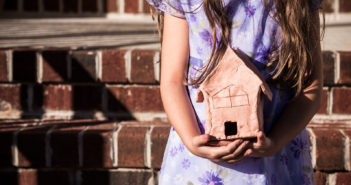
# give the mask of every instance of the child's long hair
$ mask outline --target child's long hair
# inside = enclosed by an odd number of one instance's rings
[[[304,87],[310,83],[310,79],[313,67],[312,58],[312,53],[313,49],[316,45],[316,40],[319,36],[310,33],[320,33],[314,29],[319,29],[315,24],[320,24],[312,21],[313,14],[308,0],[264,0],[265,10],[267,13],[273,10],[273,18],[278,23],[281,28],[281,39],[280,43],[272,53],[266,66],[273,68],[272,73],[272,78],[268,79],[268,83],[272,83],[279,84],[281,88],[286,87],[295,89],[295,98],[299,95]],[[185,85],[191,85],[198,86],[215,67],[224,54],[229,43],[229,34],[230,32],[228,16],[221,0],[203,0],[203,7],[208,19],[212,32],[212,41],[213,39],[212,51],[208,62],[203,67],[201,74],[195,79],[191,79],[190,84],[185,81]],[[162,44],[163,22],[163,16],[150,5],[152,17],[157,19],[161,42]],[[221,38],[217,41],[216,32],[216,26],[220,28]],[[323,34],[324,32],[324,13],[323,11]]]

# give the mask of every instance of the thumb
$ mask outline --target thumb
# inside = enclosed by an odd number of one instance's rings
[[[261,131],[260,130],[257,134],[257,141],[258,142],[254,143],[254,147],[259,147],[263,145],[266,139],[266,138],[265,134]]]
[[[210,140],[210,136],[207,134],[201,134],[203,135],[198,135],[192,138],[194,139],[192,139],[193,145],[198,146],[204,145]]]

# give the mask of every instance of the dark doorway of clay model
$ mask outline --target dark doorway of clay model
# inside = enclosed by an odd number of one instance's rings
[[[236,135],[237,133],[237,122],[227,121],[224,123],[225,129],[225,135],[227,136]]]

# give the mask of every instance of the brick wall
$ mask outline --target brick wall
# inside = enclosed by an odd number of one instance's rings
[[[169,129],[169,125],[164,122],[164,114],[159,92],[159,51],[147,49],[69,50],[28,50],[10,49],[1,51],[0,114],[2,118],[11,118],[15,120],[0,123],[1,152],[0,163],[2,167],[0,174],[10,181],[28,179],[35,181],[45,181],[53,177],[58,177],[72,184],[91,184],[90,178],[95,177],[106,181],[107,176],[113,179],[130,178],[145,183],[156,179]],[[308,128],[312,145],[311,149],[314,167],[318,184],[324,184],[331,181],[337,182],[351,179],[350,143],[351,131],[350,124],[351,102],[351,52],[340,52],[324,51],[324,84],[323,105]],[[129,119],[150,120],[148,121],[130,122],[124,121]],[[57,119],[67,119],[62,121]]]
[[[20,13],[27,15],[32,14],[32,15],[39,14],[40,16],[51,15],[91,15],[116,14],[120,15],[123,14],[145,14],[149,13],[148,3],[144,0],[2,0],[0,3],[0,9],[4,13],[12,13],[6,15],[14,15],[13,13]],[[324,10],[328,13],[332,13],[336,14],[343,13],[351,13],[351,5],[349,0],[324,0],[323,4]]]
[[[91,15],[96,16],[103,15],[108,13],[115,14],[145,14],[149,13],[148,3],[143,0],[2,0],[0,3],[0,10],[6,15],[22,14],[23,15],[31,15],[35,16],[37,14],[41,16],[59,15],[63,16],[68,15],[74,16]]]
[[[115,119],[137,119],[147,120],[165,117],[159,93],[159,51],[152,49],[121,49],[75,50],[64,49],[54,50],[9,49],[0,51],[0,87],[1,91],[0,98],[0,118],[26,118],[59,119],[76,118]]]

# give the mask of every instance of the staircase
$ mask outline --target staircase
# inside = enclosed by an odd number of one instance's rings
[[[0,6],[3,10],[0,14],[0,165],[1,184],[12,185],[103,185],[156,184],[169,131],[169,124],[163,108],[159,90],[160,72],[160,47],[156,25],[149,15],[145,1],[139,0],[118,1],[102,0],[79,1],[75,0],[41,0],[37,2],[24,0],[2,0]],[[348,35],[351,30],[351,6],[344,0],[324,1],[327,18],[327,26],[323,44],[324,80],[323,103],[318,113],[307,127],[310,138],[312,159],[317,185],[334,184],[347,184],[351,179],[350,143],[351,133],[351,39]]]

